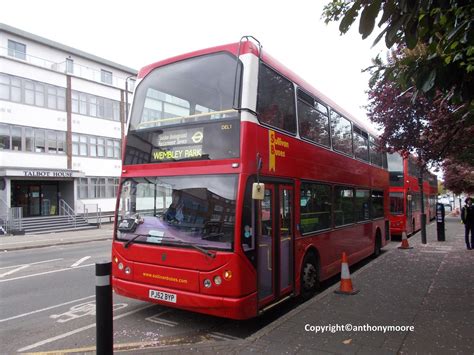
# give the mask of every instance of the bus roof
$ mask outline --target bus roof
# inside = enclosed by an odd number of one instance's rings
[[[271,67],[306,91],[314,96],[340,114],[351,120],[355,124],[377,138],[379,134],[373,126],[355,117],[343,108],[288,68],[265,51],[263,50],[261,54],[262,60]],[[138,78],[141,79],[154,69],[172,63],[190,58],[217,52],[226,51],[236,55],[239,53],[239,44],[240,46],[240,55],[250,53],[259,56],[259,48],[252,42],[246,41],[241,43],[238,42],[199,50],[180,55],[159,61],[146,66],[141,69],[138,74]]]

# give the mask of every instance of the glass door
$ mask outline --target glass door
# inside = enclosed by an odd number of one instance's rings
[[[261,201],[256,201],[257,205],[257,246],[258,252],[257,256],[258,290],[259,307],[264,306],[291,293],[293,289],[294,270],[293,269],[294,220],[293,203],[293,187],[289,185],[271,184],[265,183],[264,199]]]
[[[41,189],[39,185],[30,185],[29,188],[29,216],[38,216],[40,215],[41,207]]]

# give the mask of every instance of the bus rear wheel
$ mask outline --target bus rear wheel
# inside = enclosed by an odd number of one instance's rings
[[[310,252],[305,255],[302,265],[301,275],[300,279],[301,289],[301,295],[303,299],[308,299],[318,290],[319,286],[319,277],[317,265],[317,260],[313,253]]]

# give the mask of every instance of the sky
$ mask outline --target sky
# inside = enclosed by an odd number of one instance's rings
[[[156,61],[195,50],[228,43],[238,42],[243,35],[252,35],[258,39],[266,51],[327,96],[359,119],[366,120],[366,114],[363,106],[367,104],[368,74],[360,71],[371,65],[371,60],[379,53],[385,53],[385,48],[381,46],[371,49],[374,36],[363,41],[358,33],[356,23],[347,35],[339,36],[338,24],[326,25],[321,18],[322,8],[329,0],[301,0],[297,1],[261,0],[216,1],[212,0],[135,0],[131,1],[117,0],[87,0],[75,1],[53,0],[4,0],[1,5],[0,22],[138,70],[142,67]]]

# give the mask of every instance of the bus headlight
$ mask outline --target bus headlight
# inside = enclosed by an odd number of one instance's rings
[[[118,265],[118,269],[121,270],[125,269],[124,268],[123,262],[122,264],[121,261]]]
[[[215,276],[214,278],[214,282],[216,285],[220,285],[222,282],[222,278],[219,276]]]
[[[131,268],[127,266],[124,271],[126,273],[124,274],[130,275],[131,273]]]
[[[205,279],[204,282],[204,287],[206,288],[210,288],[212,285],[211,280],[207,279]]]

